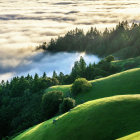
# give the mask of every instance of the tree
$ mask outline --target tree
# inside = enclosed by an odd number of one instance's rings
[[[33,80],[32,76],[28,74],[26,77],[26,79],[30,81]]]
[[[73,65],[72,71],[70,75],[72,83],[75,79],[75,78],[79,78],[80,76],[80,71],[79,62],[77,60],[74,64],[74,67]]]
[[[47,50],[51,50],[50,51],[54,49],[56,45],[56,43],[54,39],[51,39],[48,46],[47,45]]]
[[[114,61],[115,60],[114,56],[110,55],[108,56],[104,59],[108,62]]]
[[[63,92],[59,91],[50,91],[52,92],[45,93],[42,98],[42,105],[43,115],[45,119],[48,119],[52,117],[59,111],[59,106],[61,102],[62,104],[63,98]]]
[[[86,68],[86,72],[85,76],[86,74],[86,79],[89,80],[93,80],[96,75],[95,72],[95,64],[91,64],[91,62]]]
[[[45,72],[44,71],[42,78],[47,78],[47,76]]]
[[[72,83],[76,78],[85,77],[86,69],[86,64],[84,58],[81,56],[79,61],[77,61],[75,62],[73,67],[72,70],[71,74],[70,75],[72,79]]]
[[[59,79],[60,84],[64,84],[65,77],[63,73],[61,71],[58,77],[58,81]]]
[[[79,78],[77,79],[76,79],[72,85],[71,90],[71,91],[74,96],[82,92],[86,92],[90,90],[92,86],[91,83],[90,83],[84,78]]]
[[[56,78],[58,77],[56,72],[54,70],[53,72],[53,76],[51,77]]]
[[[59,109],[61,113],[64,113],[75,107],[75,100],[71,98],[67,97],[69,98],[64,98],[63,102],[60,104],[60,109]]]
[[[86,65],[86,64],[82,56],[81,55],[79,63],[80,71],[79,70],[80,77],[85,77]]]
[[[38,74],[36,73],[35,72],[34,80],[38,80],[39,78]]]

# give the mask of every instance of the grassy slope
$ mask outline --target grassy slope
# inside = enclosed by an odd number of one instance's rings
[[[140,140],[140,131],[135,133],[134,133],[127,136],[123,137],[117,140]]]
[[[123,95],[119,96],[116,96],[90,101],[78,106],[71,111],[66,113],[58,118],[58,119],[55,124],[52,123],[52,119],[38,125],[33,128],[26,131],[18,136],[14,139],[12,140],[65,140],[63,139],[72,140],[94,140],[92,139],[101,140],[113,140],[127,135],[140,130],[140,124],[139,126],[140,118],[140,95]]]
[[[83,103],[83,102],[95,99],[112,96],[116,95],[133,94],[139,94],[140,80],[140,68],[136,68],[136,69],[129,70],[127,71],[112,75],[108,77],[95,80],[91,81],[89,82],[91,82],[93,86],[91,90],[87,93],[80,93],[76,98],[77,105],[78,104]],[[70,89],[71,85],[66,85],[68,86],[55,86],[50,88],[46,90],[46,92],[56,90],[60,90],[64,92],[64,93],[66,97],[69,93],[70,95]]]
[[[140,55],[139,57],[131,58],[123,60],[120,60],[114,61],[111,63],[122,68],[122,71],[133,68],[137,68],[140,67]]]

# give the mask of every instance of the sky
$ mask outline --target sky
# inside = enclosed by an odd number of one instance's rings
[[[24,71],[27,72],[31,65],[34,65],[33,70],[35,71],[37,64],[41,63],[43,59],[44,54],[40,52],[35,52],[34,47],[44,42],[48,42],[51,38],[55,38],[58,36],[63,35],[68,31],[77,27],[84,29],[86,31],[92,26],[102,30],[106,27],[110,28],[114,27],[120,21],[127,20],[130,22],[140,22],[140,0],[68,0],[50,0],[0,0],[0,79],[8,79],[14,75],[18,75],[23,74]],[[44,61],[47,66],[48,61]],[[40,61],[37,60],[38,56]]]

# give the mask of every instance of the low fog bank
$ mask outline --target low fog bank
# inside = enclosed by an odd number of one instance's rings
[[[102,31],[107,27],[111,28],[115,27],[118,22],[126,20],[130,23],[134,21],[136,22],[140,22],[140,0],[106,0],[108,1],[102,0],[79,0],[81,1],[73,0],[66,1],[64,0],[22,0],[0,0],[0,31],[1,29],[0,36],[0,47],[23,47],[32,45],[36,46],[36,45],[46,41],[48,42],[51,38],[55,38],[60,35],[62,36],[68,31],[77,27],[86,30],[88,30],[91,26],[96,27]]]
[[[37,73],[41,76],[45,71],[47,75],[48,76],[52,76],[54,70],[58,73],[63,72],[64,74],[68,74],[70,73],[75,61],[79,60],[81,55],[82,56],[83,56],[87,64],[95,62],[96,63],[100,60],[97,56],[93,55],[89,55],[84,53],[80,53],[74,52],[76,53],[70,53],[64,52],[54,53],[46,52],[36,51],[32,48],[24,48],[20,49],[16,49],[0,50],[0,81],[3,80],[10,80],[12,77],[17,76],[22,76],[22,75],[26,76],[28,73],[34,76],[35,73]]]

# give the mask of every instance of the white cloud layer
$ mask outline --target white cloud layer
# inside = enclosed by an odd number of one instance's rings
[[[38,54],[34,52],[32,47],[28,48],[30,46],[35,46],[45,41],[49,41],[50,38],[54,38],[60,35],[64,35],[68,30],[73,29],[77,27],[82,28],[86,30],[90,28],[91,26],[95,26],[101,30],[107,27],[111,28],[115,26],[119,21],[126,20],[130,22],[135,21],[140,22],[140,0],[68,0],[70,1],[64,0],[4,0],[0,0],[0,74],[5,74],[7,78],[11,75],[28,71],[39,71],[35,68],[35,64],[38,65],[40,64],[34,61],[38,60],[38,57],[41,62],[44,60],[40,57],[44,55],[38,53]],[[51,68],[48,64],[47,69]],[[30,67],[24,67],[28,65]],[[32,67],[34,68],[34,70],[31,68]]]
[[[78,27],[82,28],[87,29],[92,26],[96,26],[101,29],[105,27],[105,26],[112,27],[120,21],[125,20],[131,21],[140,20],[140,0],[93,0],[95,1],[89,0],[68,0],[70,1],[62,0],[29,0],[1,0],[0,3],[0,47],[13,47],[11,48],[20,47],[26,47],[31,45],[35,45],[44,41],[48,41],[50,38],[58,36],[58,35],[62,35],[71,29]]]

